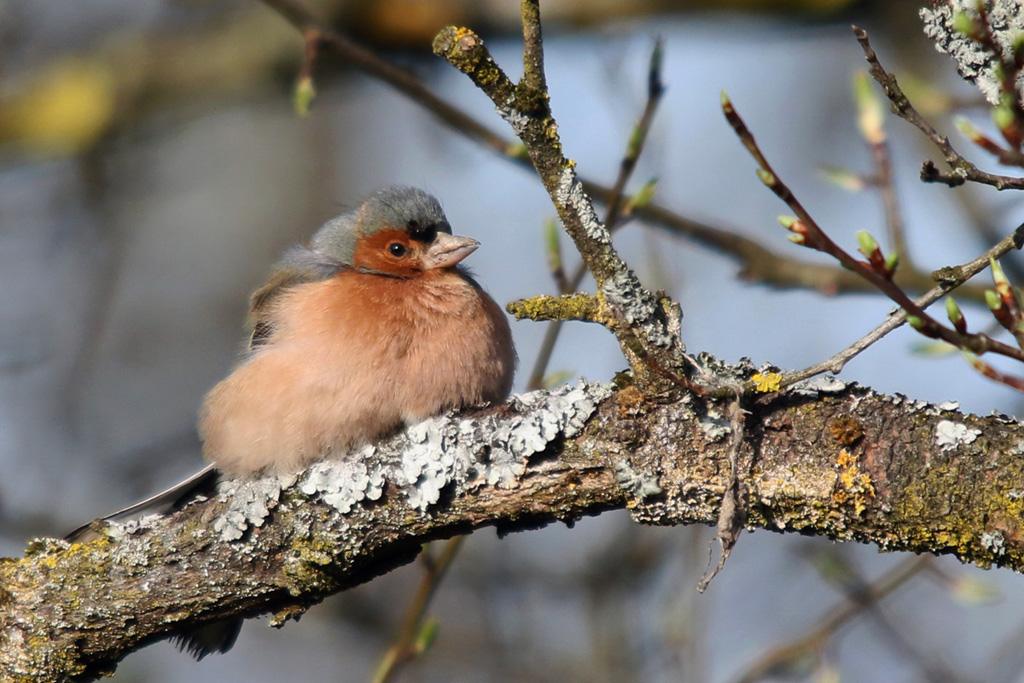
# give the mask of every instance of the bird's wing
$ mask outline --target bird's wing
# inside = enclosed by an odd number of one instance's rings
[[[178,509],[198,496],[212,492],[220,476],[212,464],[211,464],[179,483],[159,493],[102,518],[106,522],[118,522],[130,519],[138,519],[153,514],[164,514]],[[64,538],[73,542],[86,542],[98,537],[90,522],[77,528]]]
[[[283,293],[294,286],[328,279],[347,267],[345,264],[305,247],[294,247],[288,251],[276,265],[268,281],[251,295],[247,327],[251,330],[248,347],[251,350],[265,344],[273,334],[273,328],[270,313],[274,301]]]

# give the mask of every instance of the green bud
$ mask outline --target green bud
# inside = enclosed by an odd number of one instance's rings
[[[907,315],[907,323],[916,330],[921,330],[924,326],[924,322],[920,317],[913,315]]]
[[[789,241],[799,245],[805,245],[805,237],[803,234],[796,233],[788,235]]]
[[[964,574],[960,574],[952,578],[949,585],[949,590],[952,597],[959,602],[967,605],[992,604],[1000,601],[1003,595],[1000,589],[995,583]]]
[[[643,128],[639,125],[635,125],[631,131],[627,146],[627,153],[629,157],[637,157],[643,137]]]
[[[966,117],[958,116],[955,119],[955,124],[959,131],[967,138],[973,142],[977,142],[983,139],[984,137],[980,130],[970,121]]]
[[[1001,297],[993,290],[985,290],[985,295],[986,303],[991,311],[997,311],[1001,309],[1003,305]]]
[[[967,328],[965,319],[960,308],[955,300],[952,296],[947,296],[945,300],[947,315],[950,321],[958,332],[965,333]]]
[[[951,296],[947,296],[945,302],[947,314],[951,322],[955,324],[963,320],[962,312],[955,299]]]
[[[891,252],[885,256],[885,267],[888,273],[891,274],[895,272],[898,266],[899,262],[899,254],[896,252]]]
[[[558,386],[567,382],[576,376],[573,372],[565,370],[559,370],[548,374],[544,378],[542,382],[543,389],[553,389]]]
[[[730,99],[725,90],[722,90],[720,94],[720,100],[721,106],[724,111],[729,112],[733,111],[733,106]]]
[[[316,94],[316,91],[311,77],[307,76],[302,76],[296,83],[293,95],[293,105],[295,110],[298,115],[303,117],[308,115],[311,103]]]
[[[525,145],[519,141],[506,146],[505,150],[505,154],[512,159],[524,159],[528,158],[528,153]]]
[[[549,266],[552,271],[562,268],[562,259],[560,246],[559,231],[556,221],[552,220],[547,220],[544,225],[544,237]]]
[[[998,287],[1009,287],[1009,281],[999,262],[990,256],[989,260],[994,284]]]
[[[858,113],[857,120],[861,135],[871,144],[882,144],[886,138],[883,126],[884,109],[874,89],[872,81],[866,71],[861,70],[854,75],[854,95]]]
[[[784,215],[780,215],[777,219],[782,226],[788,230],[791,230],[794,224],[798,222],[797,218],[793,216]]]
[[[654,178],[645,183],[633,196],[631,204],[633,208],[641,208],[647,205],[654,198],[657,188],[658,179]]]
[[[431,647],[436,638],[438,627],[438,622],[436,618],[430,618],[421,628],[416,637],[414,647],[417,653],[422,653]]]
[[[836,167],[825,167],[820,169],[820,175],[828,182],[842,189],[853,192],[865,190],[866,184],[863,176],[847,169]]]
[[[1015,124],[1015,117],[1012,107],[1004,103],[1001,103],[992,109],[992,120],[1001,132],[1012,128]]]
[[[913,353],[924,356],[935,357],[946,356],[957,349],[944,341],[929,340],[931,341],[921,341],[911,344],[910,347]]]
[[[879,250],[879,246],[876,240],[869,232],[861,230],[857,232],[858,248],[861,253],[866,257],[870,258],[875,252]]]
[[[774,175],[769,171],[762,168],[757,168],[757,174],[760,179],[765,185],[770,187],[776,184],[776,179]]]

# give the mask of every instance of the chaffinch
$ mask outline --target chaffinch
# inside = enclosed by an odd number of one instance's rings
[[[204,456],[212,464],[183,483],[104,519],[119,520],[176,508],[199,492],[210,489],[220,475],[241,476],[267,471],[282,473],[298,470],[316,460],[345,452],[388,435],[404,426],[450,410],[504,401],[510,390],[517,359],[505,313],[459,263],[480,246],[473,238],[455,236],[436,198],[418,189],[398,186],[378,190],[350,212],[326,222],[306,246],[292,247],[274,267],[268,281],[253,293],[250,301],[248,350],[234,370],[205,396],[198,421]],[[228,620],[177,637],[198,659],[213,651],[227,651],[235,640],[240,622]],[[88,530],[83,526],[68,538],[83,540]]]
[[[269,281],[252,295],[249,322],[252,333],[248,356],[206,396],[198,421],[206,458],[221,472],[234,476],[265,470],[291,472],[319,458],[371,442],[405,425],[454,409],[503,401],[510,391],[516,361],[509,326],[502,310],[458,264],[480,245],[475,239],[455,236],[435,197],[409,187],[390,187],[374,193],[354,211],[329,221],[315,234],[308,247],[293,247],[275,267]]]

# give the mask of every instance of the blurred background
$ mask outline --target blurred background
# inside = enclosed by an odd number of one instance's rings
[[[420,185],[440,197],[455,230],[484,243],[468,262],[498,302],[556,290],[545,257],[544,226],[555,214],[535,176],[453,132],[421,107],[325,53],[315,70],[318,95],[307,117],[296,116],[290,96],[304,51],[298,31],[256,0],[94,0],[88,3],[0,0],[0,553],[18,556],[31,536],[56,535],[171,484],[202,465],[194,414],[205,391],[229,371],[240,348],[247,297],[282,251],[383,184]],[[740,681],[1024,681],[1024,587],[1019,576],[964,567],[954,560],[878,554],[877,549],[763,532],[744,535],[730,561],[705,594],[696,593],[713,532],[706,528],[641,528],[619,513],[500,538],[487,529],[468,539],[432,607],[440,627],[432,649],[400,675],[407,681]],[[744,234],[787,256],[813,260],[815,255],[789,244],[774,217],[788,211],[757,180],[752,162],[721,116],[718,93],[726,89],[776,168],[833,237],[853,251],[857,229],[887,234],[878,193],[852,192],[822,178],[824,165],[870,172],[872,159],[856,128],[851,83],[864,58],[849,29],[851,22],[868,28],[877,52],[943,132],[954,133],[944,107],[980,99],[922,34],[915,1],[798,0],[589,2],[545,0],[546,57],[553,107],[565,148],[584,176],[611,186],[632,127],[645,105],[648,60],[656,37],[663,38],[665,95],[630,190],[657,178],[657,201],[675,212]],[[737,262],[694,241],[634,222],[618,233],[616,245],[650,288],[665,288],[685,310],[684,338],[690,350],[798,369],[832,356],[881,322],[892,306],[879,296],[776,290],[739,281]],[[328,600],[279,632],[250,621],[232,652],[197,663],[162,642],[128,657],[117,670],[116,681],[368,681],[400,623],[423,571],[417,563]],[[477,29],[513,78],[520,72],[517,1],[305,0],[322,21],[420,76],[431,90],[508,136],[487,98],[428,50],[435,31],[452,22]],[[1021,199],[995,190],[924,185],[917,180],[921,160],[937,157],[916,129],[888,116],[898,192],[912,258],[925,271],[971,259],[1024,221]],[[848,366],[841,377],[927,401],[957,400],[968,411],[1020,413],[1020,396],[979,377],[956,355],[932,353],[910,330],[898,330]],[[596,326],[565,327],[548,369],[559,376],[606,380],[625,365],[611,335]],[[539,323],[512,324],[522,366],[516,390],[523,390],[545,329]],[[891,590],[877,606],[862,602],[871,589]],[[986,313],[965,303],[967,318],[983,327]],[[987,130],[987,112],[967,110]],[[571,243],[562,241],[572,271]]]

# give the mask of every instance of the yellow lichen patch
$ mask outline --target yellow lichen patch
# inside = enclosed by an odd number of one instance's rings
[[[555,297],[544,295],[519,300],[511,302],[506,306],[506,310],[520,320],[526,318],[534,320],[579,320],[606,323],[607,317],[603,315],[601,298],[586,294],[572,294]]]
[[[751,378],[754,383],[756,390],[761,393],[768,393],[780,390],[782,375],[774,372],[767,373],[755,373]]]
[[[857,466],[856,457],[851,454],[843,448],[836,460],[837,464],[842,468],[849,468]]]
[[[861,515],[868,508],[868,500],[875,497],[875,490],[869,475],[861,471],[856,457],[843,448],[835,460],[838,468],[837,486],[832,495],[833,502],[838,506],[852,505],[856,515]]]

